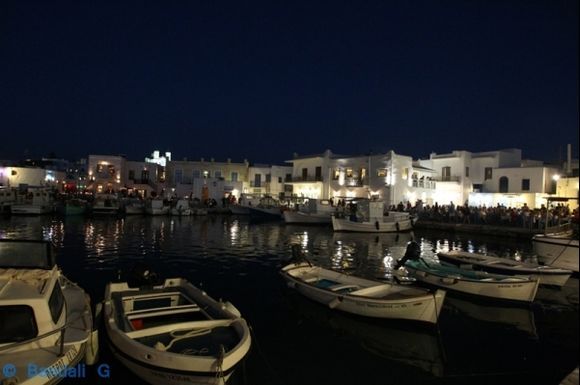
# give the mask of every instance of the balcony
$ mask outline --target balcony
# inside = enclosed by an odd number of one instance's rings
[[[438,176],[432,178],[433,181],[444,182],[459,182],[461,181],[461,177],[459,176]]]
[[[436,182],[432,180],[420,180],[414,179],[412,182],[412,187],[419,188],[432,189],[436,189]]]
[[[301,176],[294,176],[291,178],[291,182],[321,182],[323,181],[322,176],[317,177],[315,176],[308,176],[305,178]]]

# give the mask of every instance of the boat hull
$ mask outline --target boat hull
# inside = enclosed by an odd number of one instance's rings
[[[553,237],[542,235],[535,235],[532,240],[536,254],[541,261],[546,264],[554,267],[571,270],[577,273],[579,272],[579,243],[578,239],[574,239],[561,237]]]
[[[539,280],[541,285],[564,286],[571,275],[572,271],[545,266],[519,262],[503,258],[494,257],[481,254],[455,251],[447,253],[438,253],[438,259],[463,267],[467,265],[474,270],[479,270],[497,274],[512,275],[525,275],[534,280]]]
[[[371,233],[396,232],[410,231],[413,227],[411,219],[405,219],[398,221],[388,221],[360,222],[356,222],[345,219],[337,218],[333,216],[332,219],[333,230],[336,231],[364,232]]]
[[[332,223],[331,216],[330,214],[307,213],[295,211],[288,211],[283,212],[284,221],[288,224],[319,224],[324,225]]]
[[[436,323],[445,297],[445,291],[439,290],[432,294],[425,291],[422,295],[407,296],[406,298],[390,299],[377,298],[370,295],[343,294],[318,287],[314,284],[306,282],[291,275],[283,269],[282,274],[289,287],[294,289],[306,297],[334,309],[366,317],[409,320],[432,323]],[[368,284],[369,281],[362,278],[352,277],[348,282]],[[392,284],[382,284],[375,281],[374,285],[383,286],[387,289]],[[335,277],[345,276],[335,272]],[[339,283],[345,281],[338,279]]]
[[[39,215],[48,214],[53,212],[53,208],[51,206],[29,205],[11,205],[11,215]]]
[[[405,267],[416,279],[427,284],[449,290],[482,297],[522,302],[533,302],[539,285],[539,281],[506,276],[502,280],[493,279],[488,281],[483,278],[479,280],[465,278],[436,272],[431,270],[427,271],[414,268],[407,263]]]

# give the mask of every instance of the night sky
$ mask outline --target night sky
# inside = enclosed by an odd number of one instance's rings
[[[294,153],[311,154],[330,149],[337,153],[352,154],[389,151],[426,159],[432,151],[443,153],[456,149],[475,151],[520,147],[525,158],[556,161],[565,157],[565,144],[572,143],[578,155],[578,0],[512,1],[508,0],[454,1],[259,1],[198,1],[91,1],[56,2],[0,1],[0,159],[18,159],[50,155],[73,159],[93,154],[125,154],[129,159],[141,160],[155,149],[172,151],[175,159],[216,158],[280,164]]]

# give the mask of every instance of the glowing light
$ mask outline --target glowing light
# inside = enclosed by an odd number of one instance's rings
[[[554,181],[558,181],[560,179],[560,175],[558,174],[556,174],[552,176],[552,178]]]

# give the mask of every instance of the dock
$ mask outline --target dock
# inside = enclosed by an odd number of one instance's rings
[[[544,232],[540,229],[532,229],[519,227],[503,226],[497,226],[481,224],[452,223],[423,220],[419,220],[415,223],[414,227],[418,229],[428,229],[468,233],[475,233],[483,235],[499,236],[504,237],[531,238],[535,235]]]

